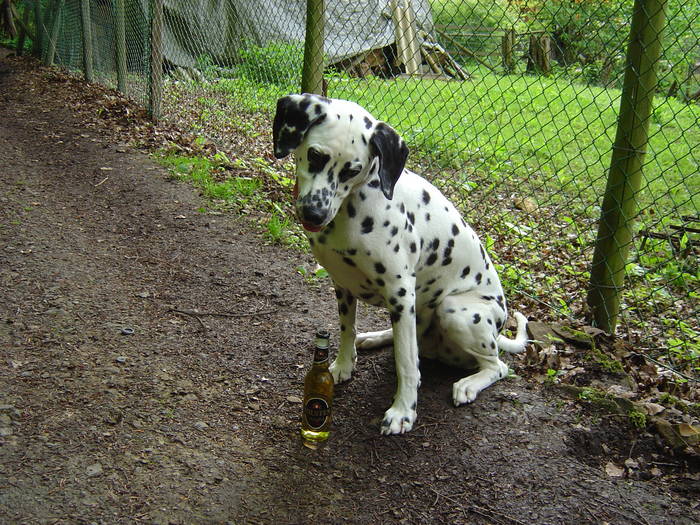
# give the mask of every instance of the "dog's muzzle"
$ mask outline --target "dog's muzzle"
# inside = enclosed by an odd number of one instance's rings
[[[304,229],[310,232],[316,232],[320,231],[327,216],[328,210],[315,205],[311,199],[305,198],[299,203],[298,196],[299,191],[298,184],[298,178],[293,190],[293,197],[296,203],[296,210],[297,216]]]

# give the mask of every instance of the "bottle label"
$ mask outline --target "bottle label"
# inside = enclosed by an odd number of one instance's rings
[[[328,422],[330,415],[330,407],[326,400],[319,398],[311,398],[306,401],[304,408],[304,415],[307,423],[310,428],[316,430],[321,429]]]

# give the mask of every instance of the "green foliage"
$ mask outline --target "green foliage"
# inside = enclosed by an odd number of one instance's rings
[[[497,28],[512,27],[518,21],[518,12],[510,6],[510,2],[499,0],[494,0],[487,2],[480,0],[431,0],[430,3],[435,23],[441,25],[451,25],[474,28],[480,27],[485,28]]]
[[[647,418],[646,414],[640,411],[636,410],[631,410],[628,414],[629,421],[631,422],[634,427],[641,431],[645,429],[647,425]]]
[[[237,70],[250,80],[259,83],[267,83],[298,90],[301,83],[301,75],[303,63],[303,45],[298,43],[275,42],[263,47],[249,43],[239,51],[240,63]]]
[[[207,197],[223,204],[235,204],[241,206],[248,202],[261,187],[261,182],[257,179],[253,179],[249,177],[233,177],[223,174],[220,165],[206,157],[200,156],[187,156],[168,154],[164,154],[158,159],[162,164],[170,168],[179,180],[189,181],[202,190],[203,194]]]
[[[271,217],[265,222],[265,230],[263,234],[263,237],[274,244],[283,244],[288,234],[292,223],[289,218],[283,216],[278,213],[273,213]]]
[[[329,275],[327,270],[323,267],[319,267],[312,271],[309,270],[303,266],[298,266],[296,270],[304,279],[308,284],[318,284],[322,280],[328,278]]]

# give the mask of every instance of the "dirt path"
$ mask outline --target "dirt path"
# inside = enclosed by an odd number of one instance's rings
[[[79,84],[54,81],[51,74],[28,71],[24,62],[0,57],[0,470],[0,523],[363,523],[464,523],[505,524],[583,523],[682,524],[698,523],[697,492],[682,458],[663,456],[651,434],[640,435],[614,419],[589,417],[574,404],[521,379],[503,381],[482,394],[475,404],[455,410],[450,403],[451,384],[459,374],[436,365],[424,365],[417,427],[409,435],[386,438],[378,434],[379,419],[390,401],[395,382],[390,350],[361,356],[355,380],[337,389],[333,437],[326,448],[313,452],[301,446],[298,437],[299,397],[313,329],[323,325],[337,334],[334,298],[326,286],[308,287],[294,268],[311,262],[308,257],[266,245],[233,217],[198,214],[200,199],[190,187],[175,182],[145,154],[118,142],[113,134],[88,126],[86,116],[99,110],[77,100]],[[620,465],[632,457],[645,475],[611,479],[604,467],[610,462]],[[191,316],[172,309],[228,314]]]

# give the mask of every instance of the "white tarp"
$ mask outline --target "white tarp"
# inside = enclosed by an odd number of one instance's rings
[[[303,43],[305,34],[306,0],[164,0],[164,58],[176,66],[192,67],[204,57],[212,58],[216,63],[225,64],[235,60],[237,50],[247,41],[262,46],[275,42],[294,42]],[[391,14],[390,0],[326,0],[325,52],[330,64],[369,50],[386,46],[394,42],[395,34]],[[432,28],[432,17],[428,0],[410,0],[419,27],[429,32]],[[149,0],[141,0],[143,7],[147,8]]]

